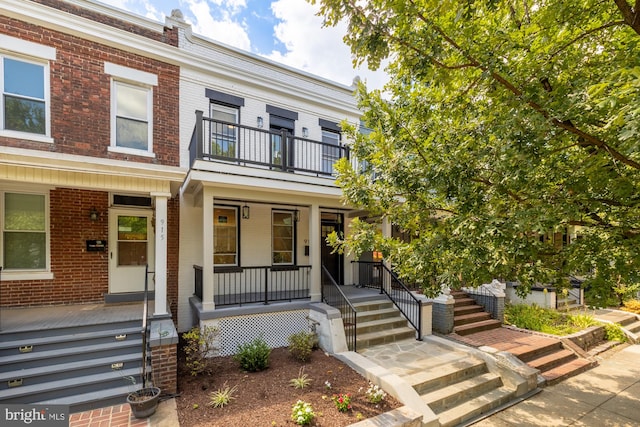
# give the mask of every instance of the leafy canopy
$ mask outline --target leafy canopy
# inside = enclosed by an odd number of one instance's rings
[[[518,0],[318,0],[327,26],[346,19],[349,30],[344,39],[352,50],[355,64],[367,63],[374,68],[388,58],[386,95],[359,86],[358,93],[367,135],[352,127],[345,128],[354,140],[352,155],[360,161],[355,168],[344,160],[337,167],[346,202],[370,212],[370,218],[387,219],[412,240],[383,238],[375,224],[357,220],[345,240],[332,239],[343,250],[380,250],[402,276],[423,286],[428,295],[438,293],[441,284],[475,286],[497,278],[520,281],[524,290],[537,282],[565,286],[569,274],[584,274],[590,287],[604,293],[637,282],[640,263],[640,152],[640,1],[633,5],[624,0],[574,0],[552,1]],[[580,235],[571,245],[562,245],[559,237],[567,231]],[[543,234],[557,239],[542,239]]]

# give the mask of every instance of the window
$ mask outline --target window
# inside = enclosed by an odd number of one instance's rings
[[[2,117],[3,129],[11,131],[25,132],[33,134],[47,135],[47,127],[48,65],[40,63],[13,58],[0,56],[0,63],[2,79],[0,83],[2,95]]]
[[[211,155],[233,158],[237,158],[237,150],[238,128],[233,125],[238,123],[238,109],[213,103],[211,105],[211,117],[214,121],[211,125]]]
[[[294,253],[295,243],[294,212],[288,211],[272,211],[272,261],[273,265],[293,265],[295,261],[295,251]]]
[[[214,207],[214,266],[238,266],[238,209],[235,207]]]
[[[322,172],[329,174],[334,174],[334,165],[336,161],[340,159],[341,152],[340,141],[341,136],[339,132],[331,131],[333,130],[322,129],[322,140],[323,144],[322,149]]]
[[[152,103],[152,93],[151,89],[130,84],[118,81],[113,81],[113,93],[115,100],[115,146],[121,148],[148,151],[152,151],[151,146],[150,138],[152,131],[150,118],[151,114],[150,106]]]
[[[47,269],[47,202],[45,194],[26,194],[5,192],[2,199],[3,203],[2,224],[2,264],[4,270],[28,270],[33,271]]]

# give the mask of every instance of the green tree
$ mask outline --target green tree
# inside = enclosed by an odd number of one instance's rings
[[[508,0],[319,0],[320,12],[329,26],[346,19],[349,29],[343,40],[351,47],[355,65],[365,63],[376,69],[387,58],[389,81],[383,94],[359,86],[358,93],[365,126],[372,130],[365,135],[354,127],[345,127],[355,140],[352,153],[360,162],[355,169],[344,160],[337,167],[346,202],[369,211],[372,218],[386,218],[413,238],[409,241],[381,237],[374,224],[358,221],[344,241],[333,235],[333,243],[356,254],[376,247],[403,277],[422,285],[428,295],[438,293],[441,284],[474,286],[498,278],[521,281],[523,292],[538,282],[566,286],[569,273],[584,273],[591,288],[609,296],[616,285],[637,283],[640,264],[640,150],[640,0],[632,5],[626,0],[566,0],[560,1]],[[568,246],[540,237],[577,229],[581,237]]]

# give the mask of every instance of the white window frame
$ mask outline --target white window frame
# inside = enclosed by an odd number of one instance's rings
[[[216,110],[220,112],[229,114],[233,114],[235,117],[234,123],[237,125],[239,124],[240,116],[240,112],[238,107],[233,107],[221,104],[214,102],[210,102],[210,116],[213,120],[214,112]],[[236,125],[234,135],[234,156],[229,158],[233,160],[239,157],[239,135],[238,128]],[[214,131],[213,127],[212,127],[210,136],[212,145],[211,150],[213,151],[214,138],[216,134]],[[228,157],[226,156],[220,156],[223,157]],[[213,156],[213,152],[211,153]]]
[[[326,144],[327,143],[326,139],[337,140],[337,144],[326,145],[322,144],[322,162],[321,169],[323,173],[334,174],[335,170],[334,169],[335,162],[340,159],[340,155],[335,156],[330,152],[335,149],[339,154],[341,145],[342,137],[340,132],[324,128],[322,128],[321,131],[322,138],[322,142]],[[327,170],[326,166],[328,162],[331,162],[331,171]]]
[[[36,142],[53,143],[54,141],[51,135],[51,112],[50,61],[56,60],[56,49],[51,47],[0,34],[0,96],[4,97],[4,58],[9,58],[15,60],[43,66],[44,101],[45,105],[45,134],[37,134],[26,132],[5,129],[4,116],[4,99],[0,100],[0,136],[5,137],[31,140]]]
[[[36,191],[19,187],[11,187],[0,190],[0,263],[3,267],[1,278],[2,281],[25,280],[50,280],[54,278],[51,268],[51,244],[50,221],[50,196],[48,190]],[[45,224],[44,230],[45,234],[45,268],[41,269],[20,269],[6,270],[4,264],[4,234],[5,230],[4,226],[5,218],[5,193],[39,195],[44,196]]]
[[[105,62],[105,73],[111,75],[111,91],[110,136],[110,145],[107,151],[147,157],[156,158],[153,149],[153,88],[158,85],[158,80],[157,75],[111,63]],[[116,132],[117,100],[117,89],[119,85],[127,85],[147,90],[147,149],[145,150],[126,147],[120,147],[117,145]]]

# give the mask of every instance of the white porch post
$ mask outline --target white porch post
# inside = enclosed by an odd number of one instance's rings
[[[167,201],[172,195],[168,193],[151,193],[151,196],[155,198],[155,269],[155,291],[154,316],[168,315],[167,304],[167,229],[168,225],[167,218]]]
[[[202,239],[203,273],[203,283],[202,308],[207,311],[215,309],[214,296],[214,283],[213,260],[213,237],[214,232],[213,221],[213,206],[214,202],[213,191],[211,188],[203,187],[203,235]]]
[[[312,266],[311,272],[310,295],[312,303],[321,301],[321,285],[322,281],[321,252],[321,229],[320,210],[319,205],[314,204],[310,207],[309,220],[309,245],[311,266]]]

